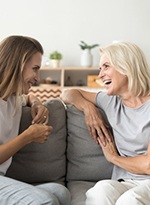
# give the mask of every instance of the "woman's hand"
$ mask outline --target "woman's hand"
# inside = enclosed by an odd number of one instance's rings
[[[28,141],[29,139],[28,143],[33,142],[40,143],[44,143],[46,140],[47,142],[47,140],[53,129],[52,126],[48,126],[43,124],[32,124],[34,125],[30,125],[28,129],[26,130],[27,134],[26,136],[28,136]]]
[[[119,156],[116,146],[114,140],[110,141],[107,141],[105,147],[101,142],[99,138],[98,137],[99,144],[100,144],[104,154],[106,158],[109,162],[113,163],[113,157],[115,156]]]
[[[111,138],[111,134],[109,130],[109,126],[106,124],[99,111],[97,107],[91,103],[88,103],[88,109],[87,107],[85,111],[84,109],[85,119],[85,121],[89,131],[92,137],[97,144],[100,142],[105,146],[106,145],[106,141],[111,141],[112,137]]]
[[[31,107],[31,114],[33,119],[32,124],[47,124],[48,122],[49,112],[47,108],[41,103],[39,101],[35,101],[35,103],[34,101]]]

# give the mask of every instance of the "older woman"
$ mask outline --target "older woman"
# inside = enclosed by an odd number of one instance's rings
[[[150,143],[149,145],[150,137],[150,69],[142,51],[138,46],[133,43],[127,42],[118,42],[100,49],[101,54],[99,78],[105,86],[107,91],[105,92],[100,91],[99,93],[88,92],[81,90],[67,90],[60,96],[65,103],[71,103],[84,112],[88,129],[96,143],[99,143],[108,161],[114,164],[114,167],[111,180],[98,181],[94,187],[87,191],[86,196],[87,196],[86,205],[125,205],[129,204],[136,205],[149,205],[150,201]],[[99,113],[96,107],[100,107],[105,113],[112,128],[113,134],[113,139],[107,131],[107,128],[103,122]]]

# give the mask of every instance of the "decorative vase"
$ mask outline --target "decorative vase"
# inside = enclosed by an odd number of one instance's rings
[[[55,68],[59,67],[60,65],[60,60],[54,59],[50,60],[52,61],[52,67]]]
[[[83,51],[81,57],[81,66],[86,67],[91,67],[93,63],[93,57],[91,53],[91,50],[90,49],[86,49],[84,50]]]

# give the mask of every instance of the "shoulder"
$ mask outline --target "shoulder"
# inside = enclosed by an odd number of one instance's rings
[[[96,103],[98,107],[106,107],[104,108],[109,107],[115,107],[121,104],[122,103],[120,97],[116,96],[111,96],[107,95],[107,92],[105,91],[101,91],[97,93],[96,98]]]

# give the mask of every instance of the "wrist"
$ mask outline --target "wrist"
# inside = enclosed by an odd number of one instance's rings
[[[20,136],[20,140],[21,139],[23,146],[24,146],[32,142],[30,138],[30,131],[29,133],[28,129],[27,129],[19,135],[18,140]]]
[[[35,96],[31,94],[28,94],[28,98],[27,102],[28,106],[32,107],[33,106],[36,104],[42,104],[40,100]]]
[[[112,164],[118,165],[119,161],[121,158],[121,156],[117,155],[113,155],[111,159],[111,163],[114,163]]]
[[[82,111],[85,113],[89,113],[92,109],[93,111],[93,107],[95,110],[95,107],[91,102],[85,101],[86,102],[82,104]]]
[[[38,100],[33,100],[31,103],[31,107],[33,107],[35,105],[42,105],[42,103]]]

